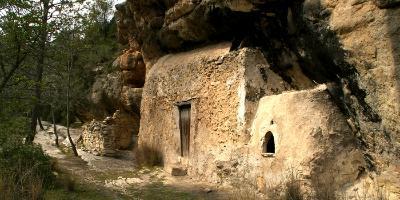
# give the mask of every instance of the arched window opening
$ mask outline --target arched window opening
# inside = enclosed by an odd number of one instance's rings
[[[272,132],[269,131],[265,134],[263,144],[263,149],[262,153],[265,154],[270,154],[270,155],[275,153],[275,142],[274,137],[272,133]]]

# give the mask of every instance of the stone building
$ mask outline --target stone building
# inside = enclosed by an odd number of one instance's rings
[[[334,172],[340,175],[333,180],[338,188],[347,183],[356,181],[364,172],[366,168],[362,153],[355,147],[355,137],[344,116],[333,102],[326,85],[317,85],[305,90],[291,91],[291,87],[268,67],[270,66],[259,50],[246,48],[235,51],[229,51],[231,43],[222,43],[187,52],[164,56],[157,61],[148,73],[143,91],[141,113],[141,124],[139,134],[139,146],[146,145],[158,149],[163,153],[165,170],[178,169],[187,173],[215,183],[231,183],[236,180],[246,181],[257,186],[260,191],[264,191],[267,183],[284,181],[290,169],[296,170],[305,180],[305,186],[312,186],[329,177]]]
[[[119,72],[96,83],[91,98],[98,109],[93,110],[98,121],[102,121],[108,117],[115,118],[112,134],[98,134],[90,129],[86,142],[88,148],[92,148],[93,139],[111,135],[111,141],[120,141],[139,131],[139,147],[146,145],[159,149],[164,154],[166,170],[178,169],[182,172],[213,182],[232,183],[239,180],[256,186],[261,192],[268,186],[276,186],[285,181],[292,170],[299,175],[302,185],[317,193],[324,183],[337,194],[349,194],[349,199],[358,199],[356,193],[366,193],[370,196],[386,190],[390,199],[400,199],[400,123],[399,82],[400,0],[347,1],[343,0],[268,1],[256,0],[167,0],[129,0],[116,6],[116,16],[119,42],[127,48],[116,62]]]

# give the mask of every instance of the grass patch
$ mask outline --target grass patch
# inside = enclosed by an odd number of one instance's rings
[[[43,199],[54,200],[52,199],[63,200],[73,200],[77,199],[81,200],[96,200],[100,199],[104,200],[125,199],[131,199],[126,196],[117,192],[96,184],[86,182],[79,177],[76,177],[60,167],[56,161],[54,168],[56,171],[57,177],[54,183],[54,187],[50,189],[46,190],[45,195],[44,193]]]
[[[199,199],[199,198],[187,192],[178,191],[174,188],[166,186],[161,182],[157,182],[150,184],[143,187],[139,189],[135,188],[132,188],[129,190],[130,196],[137,197],[138,199],[149,200],[178,200],[176,199],[183,200],[188,200]]]
[[[114,171],[100,172],[96,172],[96,180],[103,182],[107,180],[114,180],[118,178],[118,177],[131,178],[135,178],[139,177],[138,173],[135,169],[135,171]]]
[[[128,199],[132,199],[123,195],[105,188],[103,188],[96,186],[85,184],[78,184],[74,183],[74,186],[72,192],[70,189],[66,188],[63,186],[59,186],[53,189],[48,190],[45,192],[44,199],[47,200],[77,200],[75,199],[84,200],[105,200],[124,199],[122,200]]]

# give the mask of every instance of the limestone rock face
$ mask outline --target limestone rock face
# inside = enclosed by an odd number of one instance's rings
[[[129,111],[131,113],[136,113],[138,117],[140,114],[140,109],[142,94],[142,88],[133,88],[126,86],[125,85],[122,89],[121,98],[122,103],[125,110]]]
[[[105,78],[98,78],[92,88],[92,89],[89,99],[91,103],[87,109],[86,119],[92,119],[92,122],[86,124],[82,134],[83,136],[83,144],[88,151],[102,155],[109,155],[104,152],[107,151],[114,151],[120,149],[126,149],[134,144],[135,139],[139,129],[140,115],[140,106],[141,102],[142,88],[133,88],[129,86],[123,85],[123,76],[119,73],[112,74],[108,74]]]
[[[178,51],[194,44],[205,43],[211,39],[223,37],[226,35],[231,39],[232,37],[231,33],[236,32],[244,26],[241,23],[243,18],[250,18],[250,16],[245,16],[241,13],[249,13],[258,10],[260,6],[266,2],[250,0],[231,0],[227,1],[213,0],[178,0],[170,1],[154,0],[150,1],[146,0],[129,0],[121,4],[117,5],[118,36],[121,43],[127,44],[132,40],[136,40],[140,45],[146,62],[150,62],[169,52]]]
[[[102,75],[98,77],[92,87],[90,95],[88,98],[92,105],[91,112],[89,113],[93,115],[88,117],[88,118],[101,120],[107,116],[112,113],[118,108],[119,104],[120,96],[120,92],[122,88],[122,81],[120,73],[110,73],[112,74]]]
[[[305,170],[304,178],[309,180],[310,186],[319,182],[316,177],[327,177],[333,166],[343,170],[333,184],[344,192],[365,190],[369,194],[373,189],[373,185],[385,188],[391,199],[397,199],[400,193],[399,181],[400,133],[400,6],[399,0],[323,0],[287,1],[236,0],[128,0],[124,3],[117,5],[118,38],[121,43],[129,45],[116,63],[122,74],[119,80],[122,84],[120,91],[111,102],[121,102],[123,109],[136,112],[140,106],[142,118],[139,138],[144,142],[161,143],[166,156],[166,161],[172,164],[189,162],[188,174],[206,176],[212,180],[228,180],[231,175],[244,170],[246,166],[257,171],[273,171],[278,173],[292,161]],[[273,158],[251,155],[259,149],[261,139],[253,129],[263,103],[276,105],[264,108],[282,117],[280,124],[305,121],[307,127],[291,127],[302,132],[298,143],[293,138],[286,141],[285,156],[277,155]],[[212,135],[205,141],[201,141],[201,136],[192,139],[195,150],[190,162],[173,156],[172,152],[179,153],[179,126],[175,122],[178,110],[170,104],[190,100],[196,104],[192,114],[199,122],[193,130]],[[262,173],[258,174],[248,174],[248,178],[261,188],[274,174]],[[144,84],[142,104],[138,104],[138,90],[134,89]],[[239,165],[228,164],[240,155],[248,155],[248,161],[238,158]],[[321,84],[327,85],[324,91],[312,89]],[[163,124],[162,128],[153,123],[159,114],[163,117],[155,122]],[[226,164],[214,166],[216,159]],[[303,110],[308,116],[302,116],[296,110]],[[322,127],[313,126],[314,121],[320,122]],[[283,113],[292,120],[287,121],[279,112]],[[293,96],[282,93],[294,90]],[[292,105],[281,106],[278,101]],[[317,120],[316,112],[324,118]],[[284,136],[288,131],[281,127]],[[309,114],[305,107],[315,112]],[[212,103],[212,98],[216,99],[218,103]],[[325,99],[327,93],[332,99]],[[234,155],[232,148],[239,153]],[[332,114],[327,115],[321,109]],[[265,116],[271,116],[266,110]],[[304,150],[295,151],[297,147]],[[229,101],[229,106],[223,103]]]
[[[375,0],[374,3],[380,8],[390,8],[395,7],[399,5],[400,5],[400,1],[398,0]]]
[[[117,8],[119,15],[117,20],[119,35],[119,41],[122,43],[129,43],[129,48],[123,51],[123,53],[113,62],[112,66],[114,71],[112,73],[99,75],[93,85],[88,98],[90,103],[86,109],[87,111],[85,117],[87,121],[93,119],[107,128],[107,131],[93,131],[92,128],[86,128],[83,134],[85,138],[83,142],[86,149],[92,152],[103,152],[99,154],[106,155],[103,151],[114,151],[120,149],[126,149],[134,145],[135,139],[139,129],[141,96],[142,90],[145,79],[146,67],[137,41],[129,37],[123,37],[129,35],[130,21],[126,19],[125,6],[120,4]],[[87,124],[87,127],[98,126],[92,123]],[[102,120],[108,121],[108,123],[101,123]],[[112,119],[111,121],[106,119]]]
[[[345,62],[354,67],[356,74],[352,79],[359,85],[362,92],[363,99],[355,98],[357,91],[351,91],[351,102],[355,115],[355,120],[359,130],[357,134],[368,161],[377,173],[382,175],[377,178],[392,193],[400,194],[399,177],[398,173],[392,170],[399,168],[400,164],[397,159],[400,155],[400,103],[399,99],[400,67],[400,9],[398,1],[308,1],[304,3],[306,23],[314,32],[321,33],[321,40],[335,37],[340,44],[340,48],[344,50],[343,58]],[[361,106],[363,100],[369,107]],[[389,177],[382,174],[392,174],[395,176]],[[320,17],[322,12],[327,13],[324,17]]]
[[[98,76],[92,88],[88,97],[90,104],[81,110],[87,110],[82,114],[86,121],[94,120],[85,126],[83,133],[83,144],[88,151],[102,155],[112,155],[117,149],[126,149],[134,145],[139,128],[140,116],[140,109],[142,89],[145,77],[145,67],[140,51],[131,49],[124,52],[121,56],[117,58],[113,64],[115,71],[109,74],[102,74]],[[108,123],[102,122],[104,119]]]
[[[143,59],[142,54],[139,50],[137,45],[133,45],[129,50],[125,50],[123,54],[117,58],[115,62],[115,66],[118,67],[122,74],[122,80],[123,78],[124,85],[128,86],[132,88],[139,88],[143,87],[145,76],[146,68]]]
[[[130,85],[124,85],[123,74],[120,72],[115,72],[105,75],[101,75],[97,77],[95,83],[94,83],[88,96],[88,100],[90,104],[83,108],[81,108],[81,116],[85,121],[89,121],[93,119],[102,120],[108,116],[112,116],[116,110],[123,110],[133,115],[139,115],[142,88],[135,88]]]

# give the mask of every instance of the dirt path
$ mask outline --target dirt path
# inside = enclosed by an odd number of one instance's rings
[[[211,185],[194,180],[189,177],[174,177],[164,172],[161,168],[143,169],[139,169],[135,167],[135,159],[132,151],[121,151],[119,158],[96,156],[78,149],[79,157],[75,157],[67,150],[70,145],[66,136],[66,128],[58,125],[59,142],[66,148],[56,148],[54,140],[55,137],[49,123],[43,122],[46,131],[39,131],[35,138],[35,143],[40,144],[46,153],[57,160],[57,165],[60,171],[70,174],[79,184],[95,186],[98,190],[110,197],[110,199],[213,199],[229,199],[227,193],[223,190]],[[81,131],[80,129],[69,129],[74,142],[79,138]]]

